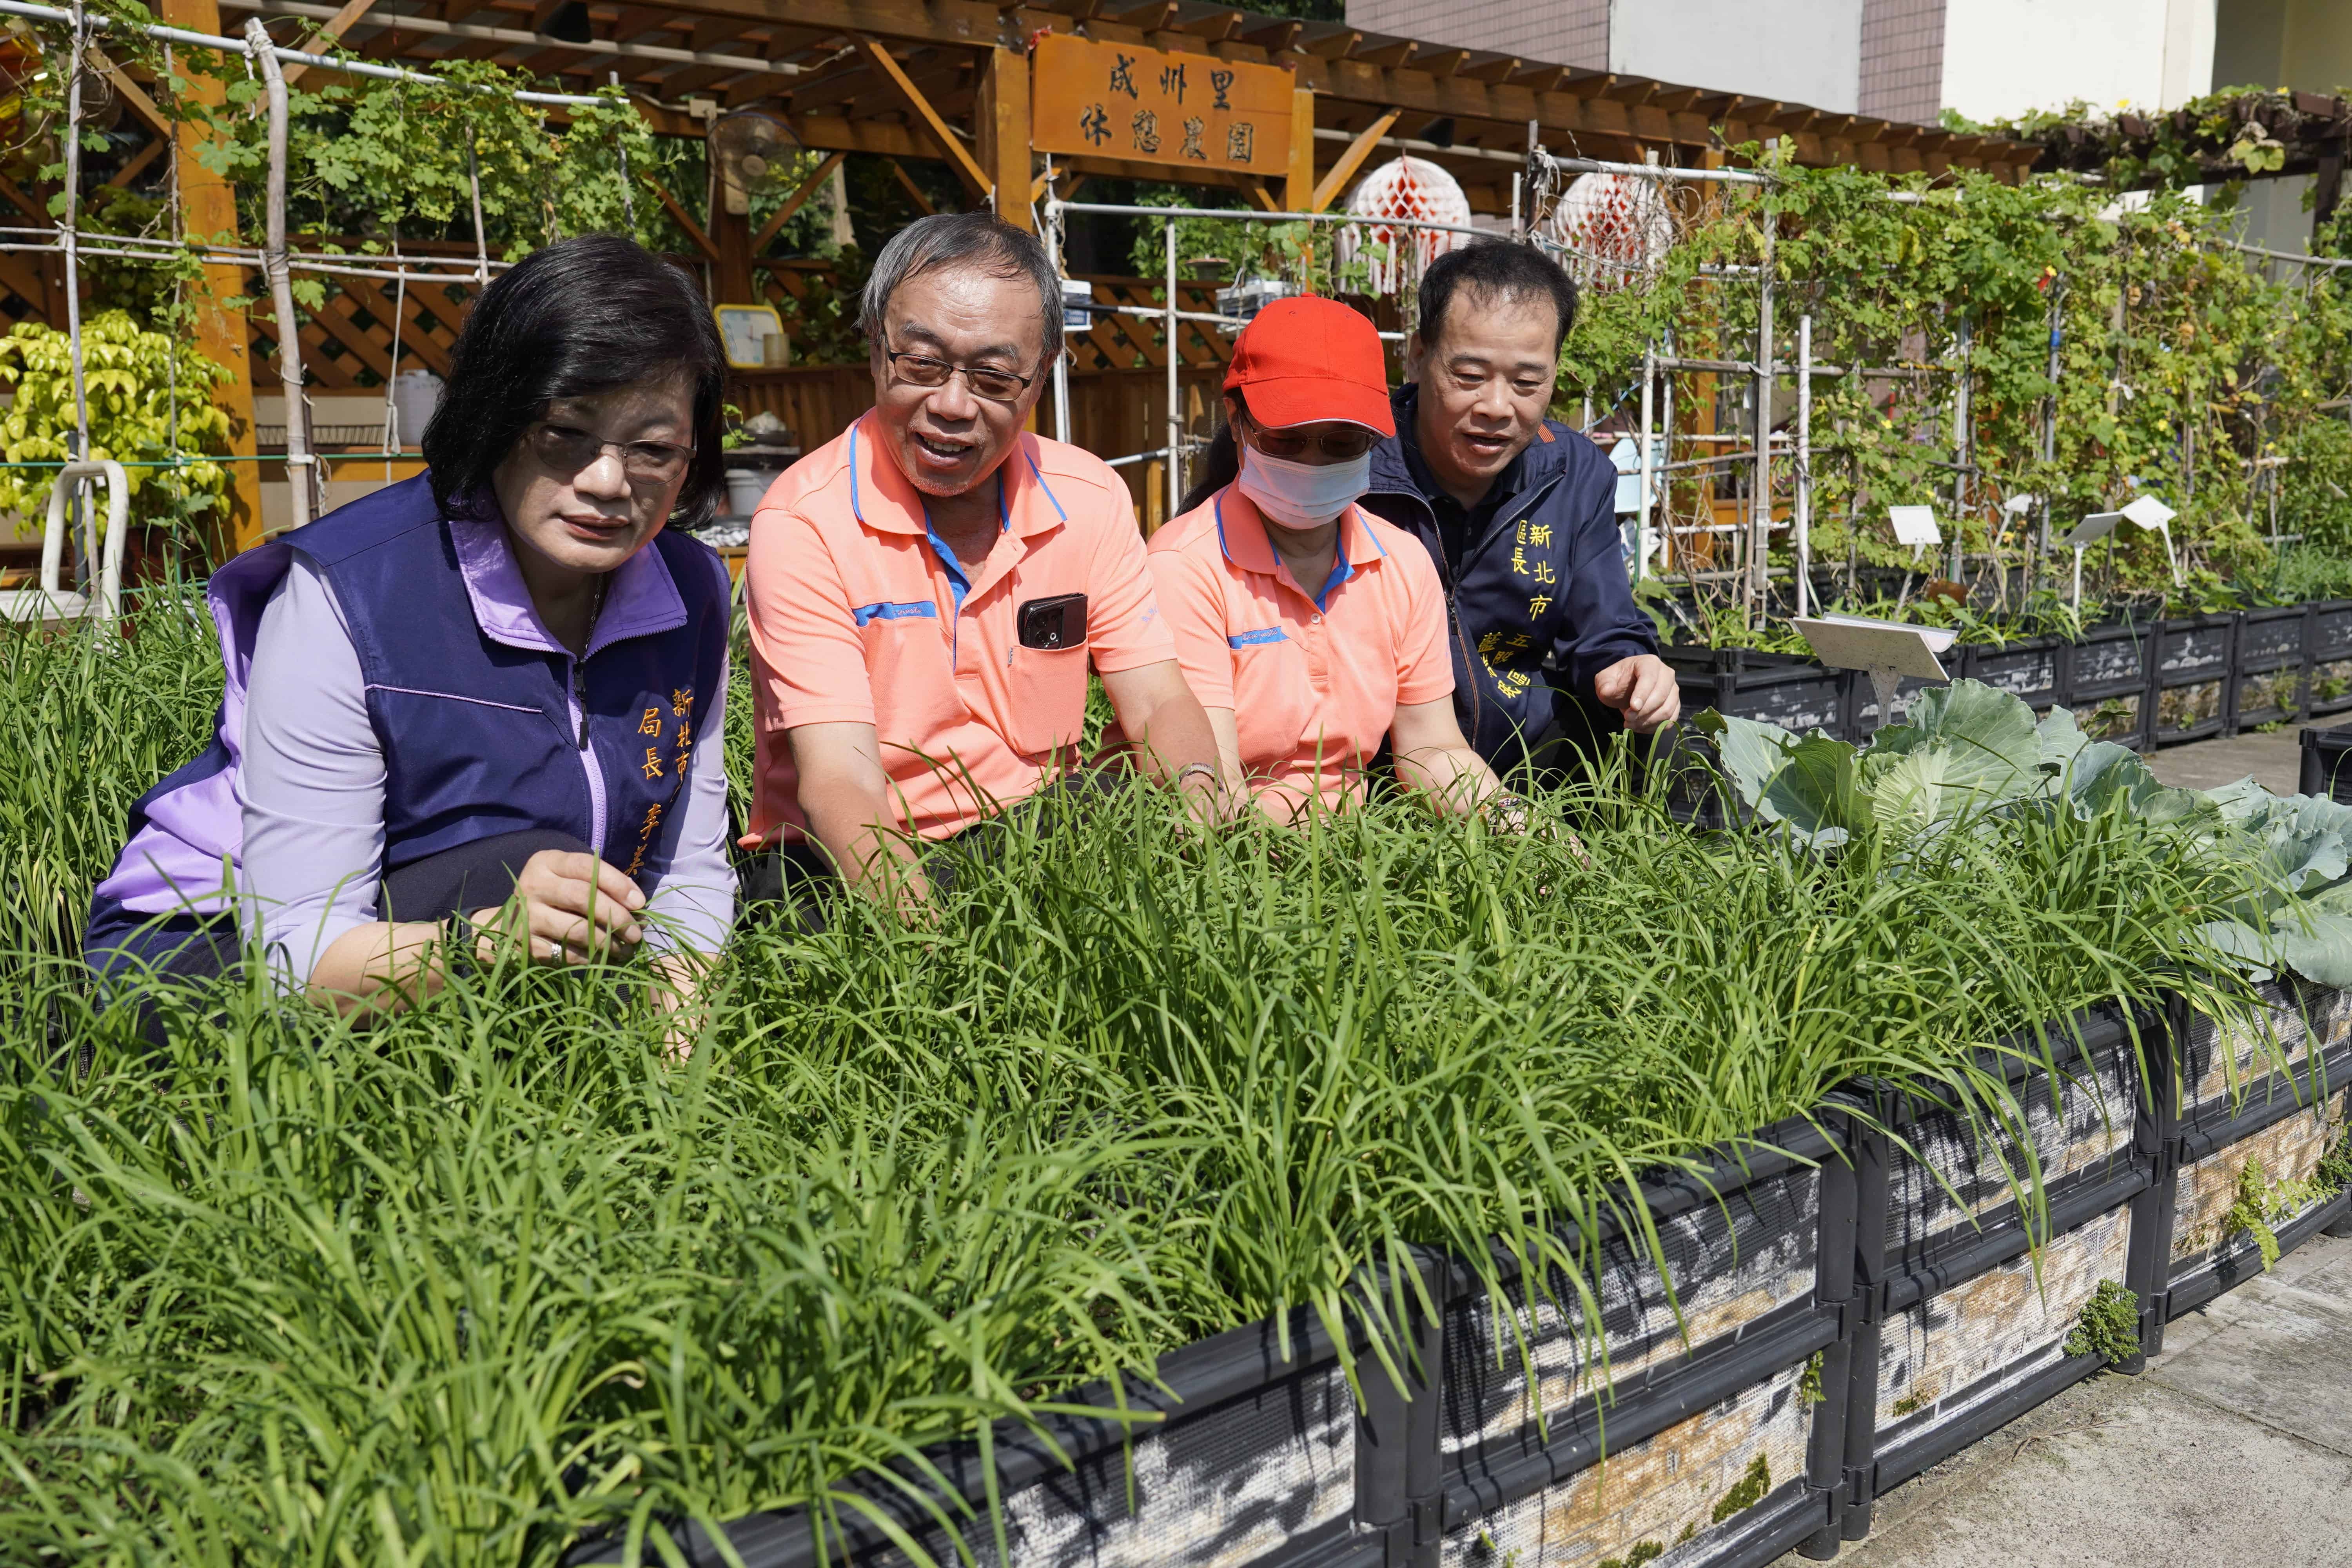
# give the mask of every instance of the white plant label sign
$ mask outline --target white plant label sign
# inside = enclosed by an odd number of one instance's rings
[[[1940,545],[1943,541],[1932,507],[1924,505],[1890,506],[1887,513],[1898,543],[1915,546]]]

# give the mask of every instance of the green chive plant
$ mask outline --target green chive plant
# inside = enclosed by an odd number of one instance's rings
[[[219,675],[207,627],[184,594],[143,595],[127,640],[0,634],[12,745],[0,748],[7,919],[0,965],[0,1559],[220,1563],[370,1559],[542,1565],[600,1529],[638,1544],[656,1515],[716,1521],[782,1506],[857,1509],[859,1489],[921,1484],[926,1446],[1066,1410],[1071,1388],[1150,1372],[1160,1352],[1238,1323],[1307,1310],[1369,1342],[1355,1375],[1394,1375],[1413,1246],[1445,1246],[1495,1283],[1495,1243],[1594,1336],[1598,1233],[1613,1222],[1665,1266],[1632,1184],[1818,1110],[1853,1078],[1901,1081],[1990,1121],[2023,1121],[1998,1053],[2055,1058],[2047,1021],[2176,989],[2225,1008],[2227,962],[2209,935],[2260,866],[2183,850],[2171,826],[2129,809],[1987,812],[1928,833],[1898,814],[1827,850],[1786,833],[1690,833],[1669,816],[1664,781],[1610,777],[1538,803],[1575,831],[1507,839],[1394,800],[1307,829],[1189,833],[1163,795],[1139,785],[1070,818],[1019,814],[923,929],[844,898],[819,935],[775,923],[742,929],[707,988],[690,1058],[671,1060],[630,963],[557,973],[498,963],[411,1012],[361,1031],[248,976],[152,997],[167,1046],[142,1042],[135,998],[91,989],[75,954],[79,906],[111,856],[128,801],[203,742]],[[726,741],[739,773],[749,739],[739,703]]]

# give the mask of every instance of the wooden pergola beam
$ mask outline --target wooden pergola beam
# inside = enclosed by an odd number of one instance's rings
[[[786,222],[790,220],[843,162],[846,153],[835,152],[824,158],[754,235],[751,243],[751,253],[756,258],[767,248]]]
[[[908,109],[914,114],[943,153],[948,163],[972,195],[985,201],[993,197],[993,183],[935,108],[911,80],[884,44],[863,33],[851,33],[851,39],[868,64],[888,82]]]
[[[976,48],[983,47],[1024,47],[1018,12],[980,0],[685,0],[675,11],[685,16],[732,17],[758,23],[779,24],[830,35],[861,35],[898,42],[929,43]],[[1066,26],[1073,18],[1058,16]]]
[[[1332,166],[1317,183],[1308,211],[1323,212],[1345,187],[1400,117],[1401,110],[1391,109],[1358,135]]]
[[[899,160],[894,158],[887,160],[889,167],[901,187],[924,215],[932,216],[936,212],[936,207],[929,197],[912,178]]]
[[[376,0],[346,0],[335,15],[321,24],[302,47],[308,52],[320,52],[323,45],[341,39],[346,31],[372,9]],[[286,65],[281,75],[289,88],[310,68],[299,62]]]
[[[649,174],[642,176],[646,186],[652,190],[664,208],[707,259],[715,264],[721,260],[719,249],[708,234],[670,191]]]
[[[147,92],[109,58],[102,50],[94,46],[89,48],[89,57],[113,89],[120,94],[125,104],[151,131],[168,140],[173,134],[173,125]]]

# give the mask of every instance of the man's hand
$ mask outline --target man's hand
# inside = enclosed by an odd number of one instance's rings
[[[1600,703],[1622,712],[1627,731],[1639,734],[1650,734],[1675,721],[1680,712],[1679,692],[1674,671],[1657,656],[1643,654],[1622,659],[1597,673],[1594,682],[1595,694]]]
[[[616,947],[635,947],[644,935],[635,915],[646,903],[643,891],[618,868],[593,855],[543,849],[528,859],[516,879],[514,896],[504,908],[478,909],[469,918],[476,927],[523,941],[530,958],[543,963],[579,963]]]

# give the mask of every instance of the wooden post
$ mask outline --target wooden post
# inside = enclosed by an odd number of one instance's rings
[[[710,237],[718,254],[716,268],[717,303],[761,303],[761,298],[754,289],[751,220],[748,213],[737,214],[727,210],[728,204],[721,200],[710,214]]]
[[[994,212],[1002,220],[1022,229],[1034,231],[1031,199],[1031,116],[1028,61],[1023,51],[998,47],[990,50],[981,67],[975,111],[979,163],[992,185]]]
[[[187,329],[197,351],[227,371],[227,379],[212,392],[213,400],[227,416],[230,428],[228,514],[216,521],[209,546],[216,563],[261,541],[262,525],[261,487],[255,424],[249,330],[244,310],[224,303],[247,294],[242,268],[233,265],[206,265],[201,284],[186,295],[194,318]],[[234,195],[224,178],[205,166],[197,154],[205,138],[200,128],[176,121],[173,152],[185,232],[192,241],[238,242]],[[161,0],[157,13],[164,24],[217,37],[222,29],[217,0]],[[187,91],[191,100],[216,108],[225,102],[225,85],[214,76],[189,75]]]
[[[1284,197],[1285,208],[1295,213],[1311,210],[1316,183],[1314,143],[1314,93],[1311,89],[1298,88],[1293,90],[1292,131]]]

